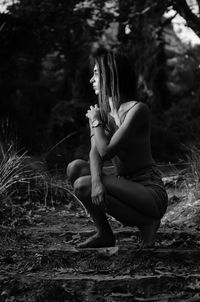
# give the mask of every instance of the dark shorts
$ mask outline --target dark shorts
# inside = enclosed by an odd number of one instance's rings
[[[118,177],[127,179],[141,184],[146,187],[146,188],[149,192],[153,198],[155,200],[160,212],[160,218],[162,218],[166,211],[168,204],[168,197],[162,180],[160,171],[159,170],[156,165],[151,165],[151,166],[144,168],[141,169],[135,173],[131,175],[122,175],[118,176]]]

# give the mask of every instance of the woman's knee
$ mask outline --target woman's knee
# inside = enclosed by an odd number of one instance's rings
[[[90,176],[83,176],[76,179],[73,186],[75,195],[81,200],[86,200],[90,197],[91,193],[91,183]]]
[[[76,159],[69,163],[66,170],[67,176],[71,183],[74,183],[75,180],[81,176],[88,174],[89,174],[89,166],[87,162],[81,159]]]

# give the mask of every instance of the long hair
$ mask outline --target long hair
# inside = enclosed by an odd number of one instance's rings
[[[106,52],[99,55],[98,54],[94,57],[95,61],[98,66],[99,70],[100,83],[99,100],[99,105],[101,113],[102,120],[106,128],[109,128],[110,116],[109,114],[110,110],[109,101],[109,97],[112,97],[113,106],[117,110],[119,109],[120,105],[128,100],[133,100],[136,96],[136,79],[131,65],[128,59],[124,54],[112,52]]]

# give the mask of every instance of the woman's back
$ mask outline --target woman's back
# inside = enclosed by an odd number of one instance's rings
[[[118,111],[119,118],[123,127],[132,128],[132,131],[130,131],[130,135],[126,137],[126,140],[124,141],[124,145],[114,157],[112,161],[116,168],[119,175],[129,174],[133,173],[137,171],[141,168],[148,166],[154,163],[151,152],[150,137],[150,113],[148,108],[145,104],[133,101],[122,104]],[[132,115],[132,118],[128,120],[126,118],[127,114]],[[114,135],[117,135],[117,131],[116,131]],[[121,127],[119,124],[119,128]]]

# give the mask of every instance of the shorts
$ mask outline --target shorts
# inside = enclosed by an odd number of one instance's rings
[[[146,187],[158,206],[160,213],[160,218],[162,218],[166,211],[168,204],[168,196],[163,183],[160,172],[156,165],[152,165],[141,169],[133,174],[129,175],[120,175],[117,177],[121,178],[121,177],[141,184]]]

